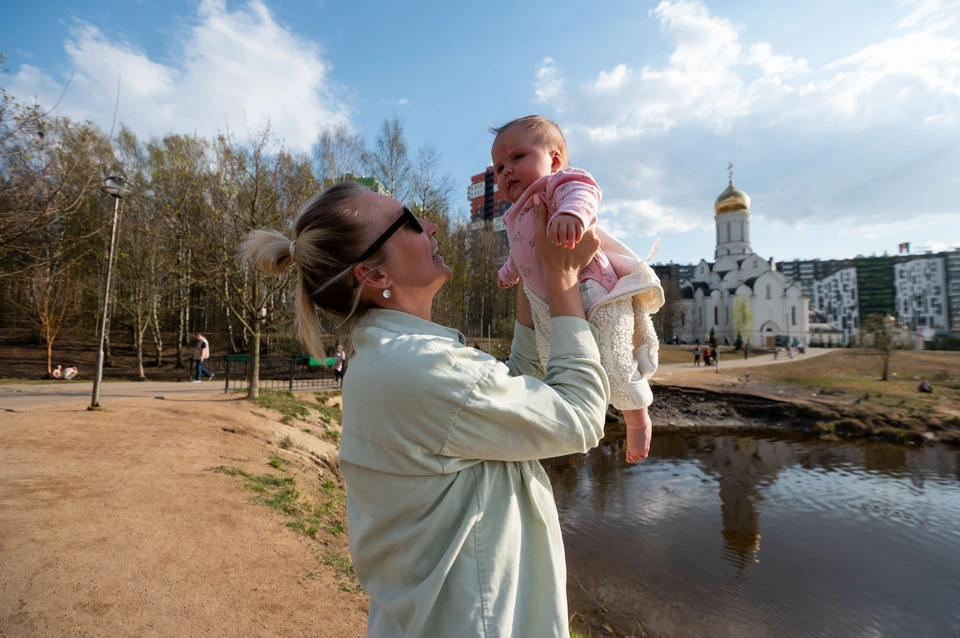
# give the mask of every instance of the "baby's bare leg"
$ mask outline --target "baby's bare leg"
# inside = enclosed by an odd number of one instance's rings
[[[623,410],[623,414],[626,426],[626,432],[627,446],[626,459],[628,463],[635,463],[646,459],[649,453],[650,443],[652,436],[652,423],[649,417],[647,407],[637,410]]]
[[[635,329],[634,309],[630,299],[626,298],[597,308],[591,316],[591,321],[599,328],[601,362],[608,375],[611,391],[611,403],[623,412],[627,430],[627,460],[632,463],[644,459],[648,455],[651,429],[646,407],[651,401],[649,386],[643,379],[634,356],[633,334]]]

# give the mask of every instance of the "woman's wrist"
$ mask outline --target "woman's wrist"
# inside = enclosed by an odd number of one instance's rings
[[[570,316],[585,318],[583,306],[579,291],[579,282],[574,273],[574,276],[560,276],[547,279],[547,290],[551,317]]]

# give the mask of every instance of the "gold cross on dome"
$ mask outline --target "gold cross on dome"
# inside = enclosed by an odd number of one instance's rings
[[[732,187],[732,185],[733,163],[728,163],[727,169],[728,168],[729,183]]]

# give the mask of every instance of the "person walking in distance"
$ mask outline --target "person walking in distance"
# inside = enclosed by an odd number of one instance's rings
[[[343,347],[341,344],[337,344],[334,357],[335,361],[333,367],[335,381],[342,387],[342,381],[344,372],[344,368],[346,360],[346,355]]]
[[[695,367],[699,367],[700,365],[701,351],[699,345],[696,345],[693,351],[694,359],[694,363]]]
[[[196,344],[193,358],[196,362],[196,372],[195,377],[191,382],[200,384],[202,375],[207,377],[211,381],[215,375],[204,367],[203,362],[209,358],[209,344],[205,337],[199,333],[195,334]]]

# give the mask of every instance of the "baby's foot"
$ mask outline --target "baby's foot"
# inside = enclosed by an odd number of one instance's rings
[[[646,408],[639,410],[624,410],[623,414],[626,426],[626,436],[627,442],[626,459],[628,463],[636,463],[647,458],[649,452],[652,433],[652,424]]]

